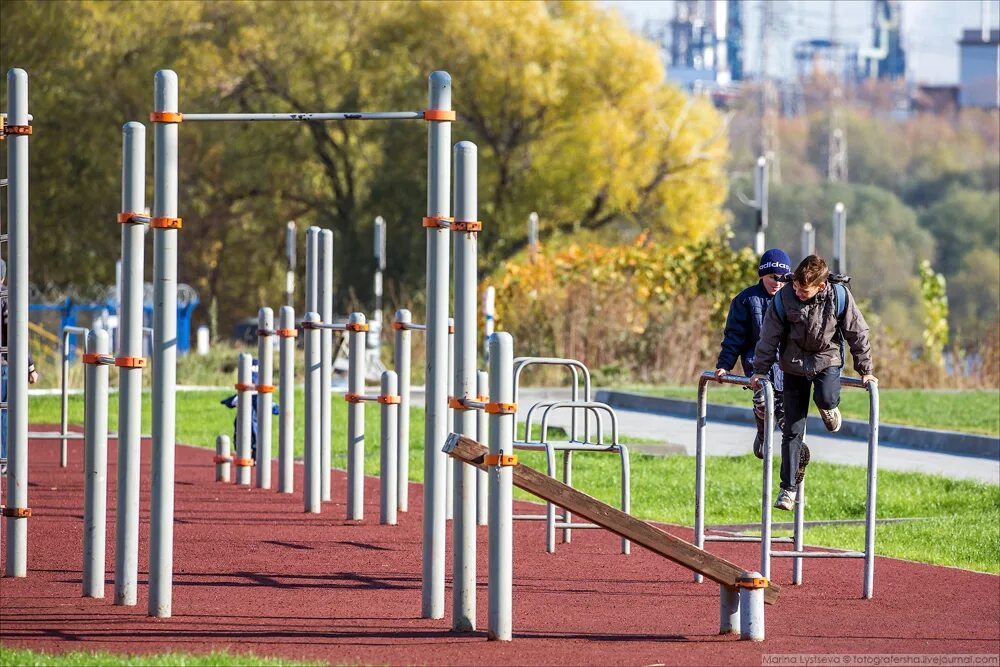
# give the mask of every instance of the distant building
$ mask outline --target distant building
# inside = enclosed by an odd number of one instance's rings
[[[872,27],[874,32],[874,44],[870,54],[874,56],[866,60],[866,70],[869,77],[875,77],[894,81],[905,78],[906,72],[905,52],[902,46],[901,26],[902,26],[900,1],[896,0],[874,0],[873,5]]]
[[[670,21],[653,25],[647,24],[645,31],[648,37],[658,42],[667,62],[667,78],[689,91],[714,95],[724,91],[744,77],[743,49],[742,3],[738,0],[676,0],[675,15]]]
[[[919,85],[913,93],[911,101],[912,110],[921,113],[948,114],[954,113],[958,108],[959,87],[954,85]]]
[[[1000,109],[1000,30],[964,30],[962,39],[958,41],[960,50],[959,106],[963,108],[974,107],[992,109]]]

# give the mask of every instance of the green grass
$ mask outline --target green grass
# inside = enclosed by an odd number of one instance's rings
[[[933,390],[880,388],[880,423],[895,424],[1000,436],[1000,390]],[[842,393],[841,409],[844,416],[851,419],[868,420],[869,398],[867,392],[856,389],[845,389]],[[709,385],[708,400],[712,403],[749,406],[751,402],[750,392],[740,387]],[[652,395],[696,401],[698,389],[693,386],[627,386],[620,389]]]
[[[878,554],[943,565],[955,566],[1000,574],[1000,486],[930,475],[880,470],[879,475],[878,518],[918,518],[911,522],[880,525],[877,532]],[[632,453],[632,514],[647,519],[685,525],[693,525],[694,457],[680,456],[659,457]],[[750,455],[739,457],[710,457],[707,470],[706,523],[749,523],[760,520],[760,463]],[[807,520],[864,519],[866,472],[863,467],[816,463],[809,465]],[[218,433],[231,434],[234,413],[217,402],[229,394],[228,390],[177,393],[177,441],[212,448]],[[575,452],[574,486],[614,505],[619,504],[619,459],[608,454]],[[841,526],[806,529],[807,543],[856,550],[863,549],[863,526]],[[423,480],[424,411],[415,407],[411,414],[410,479],[419,482]],[[332,466],[343,469],[347,464],[344,443],[347,416],[339,397],[334,397]],[[367,404],[366,474],[378,474],[378,405]],[[59,422],[59,396],[32,396],[28,407],[32,423]],[[518,452],[521,461],[536,468],[545,469],[541,452]],[[70,403],[71,422],[82,423],[82,396],[72,396]],[[300,417],[296,426],[296,452],[301,457],[302,427]],[[117,400],[109,402],[112,430],[117,422]],[[144,428],[149,429],[148,396],[144,403]],[[775,521],[790,520],[791,515],[775,511]],[[298,390],[296,407],[301,411],[302,391]],[[277,451],[277,434],[273,434],[273,451]],[[516,490],[518,498],[534,498]],[[777,485],[777,460],[773,477]]]
[[[113,667],[117,666],[140,667],[281,667],[316,666],[329,664],[322,662],[311,662],[261,657],[250,654],[235,655],[224,652],[214,652],[202,655],[195,655],[184,653],[167,653],[143,655],[119,655],[101,651],[93,653],[77,651],[57,654],[23,649],[8,648],[0,645],[0,667]]]

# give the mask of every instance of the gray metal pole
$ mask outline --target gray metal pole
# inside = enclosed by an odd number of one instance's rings
[[[767,585],[759,572],[749,572],[742,575],[740,579],[739,598],[740,640],[761,641],[765,640],[764,590]],[[751,582],[756,582],[748,586],[746,585]]]
[[[171,617],[172,597],[175,449],[176,438],[175,405],[177,338],[177,263],[178,230],[169,225],[179,222],[177,207],[178,183],[178,127],[176,122],[154,122],[154,201],[153,209],[154,265],[152,384],[152,484],[150,521],[149,616]],[[159,70],[155,76],[154,110],[158,113],[178,113],[178,82],[176,73],[170,70]]]
[[[488,586],[488,639],[493,640],[512,641],[512,578],[513,556],[512,529],[512,471],[510,467],[492,466],[489,471]],[[500,406],[513,403],[513,339],[507,332],[498,332],[489,337],[490,370],[489,375],[489,395],[491,404]],[[489,450],[491,455],[513,454],[514,414],[497,411],[489,415]]]
[[[320,466],[321,497],[324,502],[332,500],[331,492],[332,420],[332,393],[331,389],[333,368],[333,331],[325,327],[321,332],[321,365],[320,410],[321,417],[320,432],[320,448],[321,453]],[[317,299],[321,320],[325,324],[333,324],[333,232],[327,228],[319,231],[318,244],[318,278]]]
[[[838,202],[835,206],[833,218],[833,271],[837,273],[846,273],[846,213],[844,203]]]
[[[31,515],[28,506],[28,403],[27,398],[28,368],[29,200],[28,146],[29,142],[28,93],[28,75],[23,69],[11,68],[7,75],[8,92],[7,113],[8,130],[12,127],[24,128],[21,132],[7,137],[8,151],[8,195],[9,245],[8,268],[9,277],[8,364],[8,430],[7,434],[8,454],[6,517],[7,540],[5,574],[9,577],[25,577],[27,570],[27,518]]]
[[[296,223],[293,221],[286,222],[286,255],[287,259],[286,280],[286,295],[285,306],[294,307],[294,295],[296,264],[297,234]]]
[[[428,226],[426,230],[427,260],[426,296],[427,310],[426,329],[424,481],[422,577],[422,618],[444,618],[444,609],[446,524],[445,519],[445,473],[447,456],[441,449],[447,433],[447,327],[449,295],[449,230]],[[428,183],[427,218],[432,220],[450,217],[450,171],[451,121],[431,120],[428,127]],[[434,71],[429,78],[429,110],[451,110],[451,76],[445,71]]]
[[[320,361],[320,330],[307,326],[318,324],[320,320],[318,312],[307,312],[303,321],[304,344],[304,373],[305,377],[304,396],[304,472],[303,491],[304,511],[308,513],[320,513],[321,503],[320,468],[321,459],[320,452],[320,426],[321,422],[320,405],[321,366]]]
[[[68,448],[66,435],[68,430],[68,378],[70,354],[72,349],[69,345],[69,335],[74,334],[81,334],[85,337],[89,331],[86,327],[64,326],[62,331],[61,344],[61,357],[62,361],[60,390],[61,396],[61,407],[60,434],[62,434],[60,446],[60,467],[65,468],[68,463]]]
[[[273,385],[273,341],[275,333],[272,308],[264,307],[259,310],[258,325],[258,377],[256,389],[257,419],[256,488],[271,489],[271,464]]]
[[[488,509],[487,505],[488,493],[488,475],[486,471],[477,469],[477,524],[483,526],[488,525]],[[476,437],[477,441],[489,447],[487,415],[484,411],[477,411],[477,430]],[[482,401],[488,394],[488,380],[489,376],[486,371],[477,371],[477,400]]]
[[[529,251],[529,259],[532,264],[537,263],[538,257],[538,229],[539,217],[537,213],[533,211],[529,215],[528,237]]]
[[[310,226],[306,231],[306,275],[304,313],[315,312],[319,314],[320,310],[317,300],[319,273],[318,261],[320,227]]]
[[[454,146],[455,246],[454,289],[455,324],[452,339],[454,355],[453,396],[459,399],[477,400],[477,298],[478,294],[477,271],[478,208],[477,189],[477,146],[470,141],[461,141]],[[450,461],[453,471],[453,612],[452,629],[458,631],[473,631],[476,627],[476,468],[458,459]],[[453,409],[453,432],[472,437],[476,436],[477,411]]]
[[[805,479],[798,485],[793,516],[793,550],[799,552],[803,550],[804,527],[804,513],[806,502],[806,482]],[[792,585],[801,585],[803,580],[802,569],[803,559],[797,557],[792,559]]]
[[[236,389],[237,393],[236,440],[235,446],[236,452],[236,468],[235,483],[239,485],[249,485],[251,481],[251,466],[252,402],[255,398],[252,392],[252,356],[248,353],[240,353],[238,358],[237,379]]]
[[[107,466],[108,424],[108,369],[105,364],[96,360],[87,362],[85,377],[84,502],[82,596],[103,599],[105,578]],[[89,354],[106,356],[109,352],[109,341],[107,331],[95,330],[88,335],[86,347]]]
[[[375,261],[374,284],[374,308],[373,317],[370,323],[370,331],[366,342],[369,348],[376,351],[375,357],[381,360],[381,335],[383,320],[383,273],[386,268],[386,226],[384,218],[377,216],[374,223],[374,257]]]
[[[381,419],[380,462],[380,523],[386,525],[397,525],[397,518],[398,452],[397,437],[398,415],[398,381],[395,371],[384,371],[381,377],[380,415]]]
[[[761,382],[765,398],[766,409],[765,424],[763,479],[762,484],[762,515],[761,538],[761,569],[764,578],[770,579],[771,543],[771,517],[772,513],[771,504],[772,471],[773,455],[773,433],[774,429],[773,412],[774,399],[773,388],[770,382],[765,380]]]
[[[140,483],[143,328],[144,254],[145,224],[127,221],[121,225],[121,268],[122,272],[121,307],[119,326],[119,414],[118,423],[115,552],[115,605],[132,606],[137,605]],[[145,213],[145,126],[138,122],[128,122],[123,127],[123,151],[121,213]]]
[[[348,394],[344,397],[348,400],[347,417],[347,520],[362,520],[364,509],[364,438],[365,434],[364,405],[359,399],[365,393],[365,341],[367,326],[364,314],[357,312],[350,314],[348,325],[349,349]]]
[[[453,462],[445,460],[445,518],[447,522],[453,520],[454,500],[454,467]],[[448,318],[448,353],[447,368],[448,386],[447,395],[450,397],[455,395],[454,371],[455,363],[454,345],[455,341],[454,332],[454,318]],[[449,406],[446,413],[446,424],[450,425],[454,423],[454,409]]]
[[[870,600],[873,596],[874,581],[877,480],[880,411],[878,385],[876,381],[867,386],[870,404],[868,459],[868,470],[866,504],[865,548],[863,597]]]
[[[815,231],[813,226],[811,223],[807,222],[803,224],[801,239],[801,259],[814,254],[815,254]]]
[[[740,634],[740,592],[738,588],[728,586],[720,585],[720,625],[719,634]]]
[[[764,252],[766,247],[765,234],[768,224],[768,173],[766,157],[760,156],[757,161],[755,172],[755,201],[757,205],[757,217],[755,243],[755,253],[759,256]]]
[[[704,376],[699,380],[697,400],[698,419],[696,425],[696,469],[695,492],[695,521],[694,530],[695,546],[704,549],[704,514],[705,472],[705,436],[707,416],[707,380]],[[703,576],[696,572],[693,576],[695,583],[703,583]],[[726,600],[725,586],[723,587],[723,604]]]
[[[408,512],[409,439],[410,413],[411,353],[411,331],[404,327],[412,322],[410,310],[400,308],[395,314],[396,334],[395,338],[394,363],[398,378],[400,399],[397,431],[398,453],[398,483],[397,498],[399,511]]]
[[[230,483],[230,474],[232,458],[230,438],[226,435],[219,434],[216,439],[216,482]]]
[[[294,429],[295,407],[295,328],[294,309],[290,306],[285,306],[280,309],[279,320],[279,396],[280,407],[279,422],[279,440],[278,489],[279,493],[292,493],[294,489]]]

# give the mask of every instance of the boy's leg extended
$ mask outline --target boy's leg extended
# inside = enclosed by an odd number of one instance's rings
[[[794,480],[794,471],[798,470],[806,425],[811,384],[808,378],[786,373],[784,378],[783,401],[785,422],[782,437],[782,447],[780,473],[781,488],[793,491],[798,490]]]
[[[819,373],[813,378],[813,397],[817,407],[823,410],[829,410],[839,407],[841,391],[841,382],[840,384],[841,371],[841,367],[830,367]]]

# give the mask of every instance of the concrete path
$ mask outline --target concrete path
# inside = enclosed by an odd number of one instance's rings
[[[892,443],[883,441],[878,448],[879,470],[911,471],[939,475],[957,479],[968,479],[1000,485],[1000,461],[977,457],[936,453],[905,448],[905,443]],[[633,445],[631,450],[653,454],[678,454],[695,455],[696,423],[694,419],[620,409],[616,410],[622,435],[651,440],[653,444]],[[844,437],[837,434],[809,432],[806,438],[813,460],[850,465],[867,466],[867,441]],[[752,422],[744,426],[727,422],[720,422],[707,425],[707,454],[711,456],[732,456],[750,453],[756,429]],[[522,390],[518,402],[518,419],[523,420],[529,407],[536,401],[568,398],[568,390],[527,388]],[[555,413],[551,423],[568,429],[569,412]],[[780,432],[775,432],[775,447],[780,446]]]

